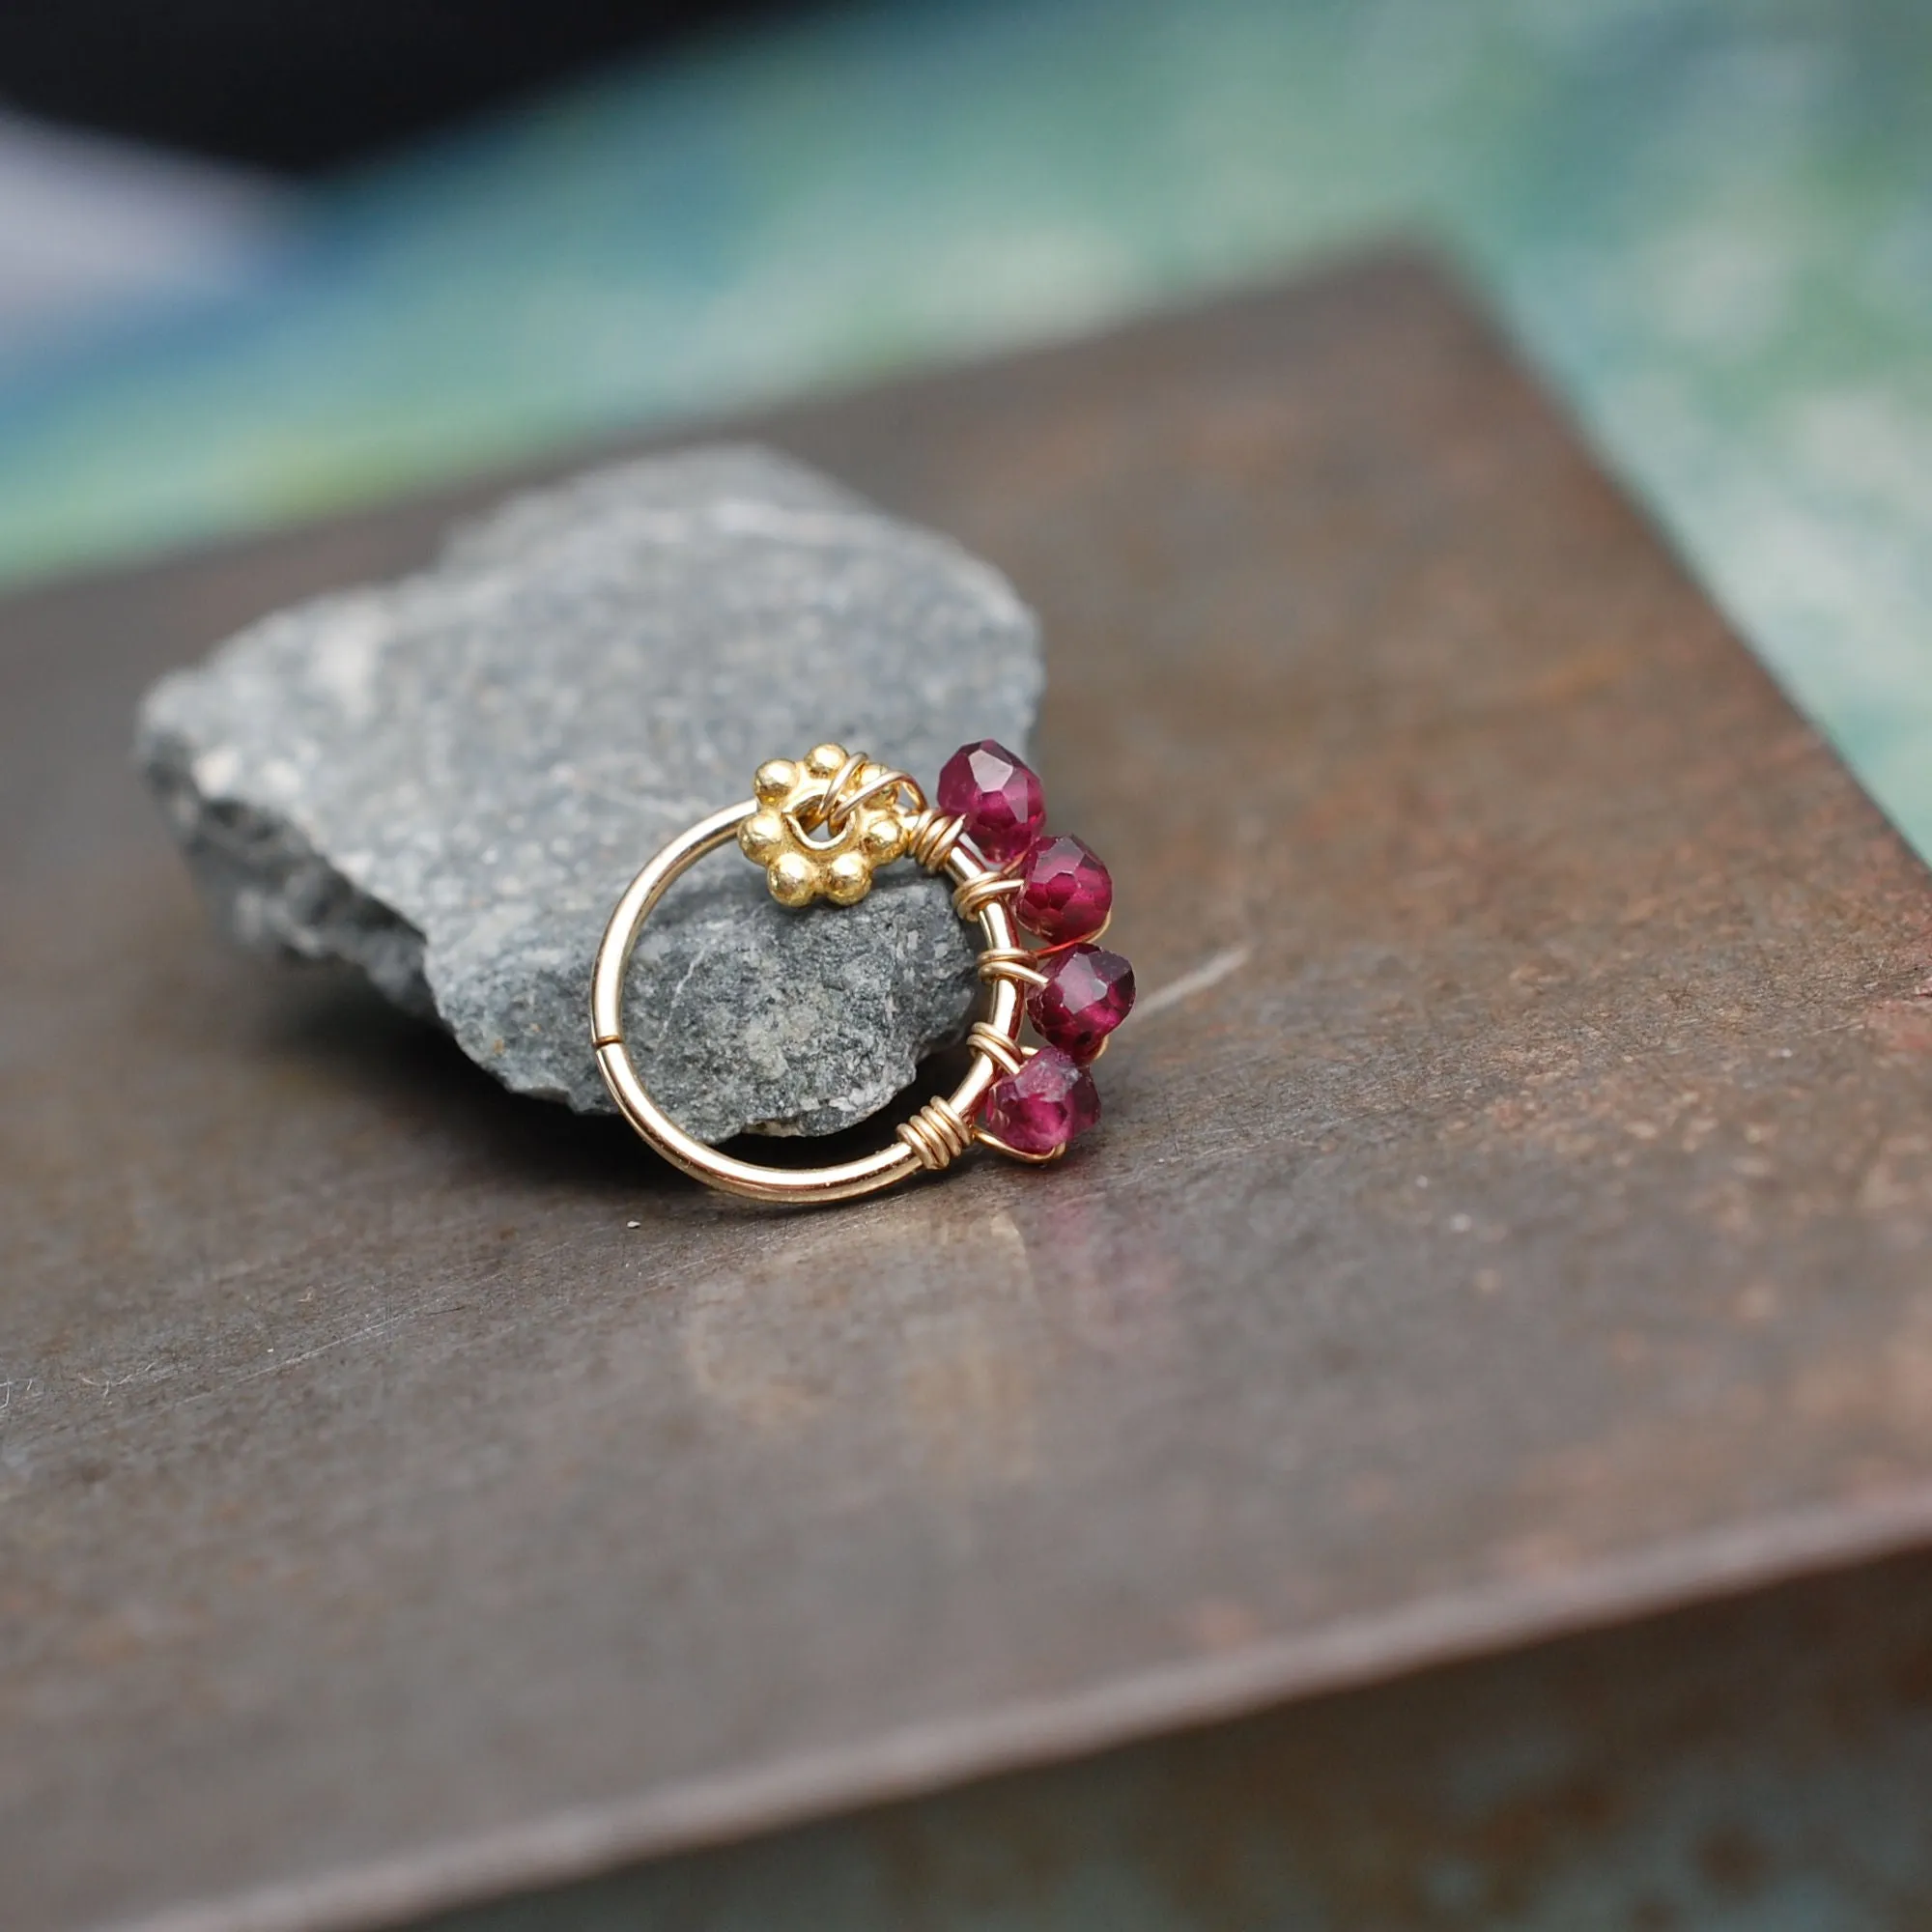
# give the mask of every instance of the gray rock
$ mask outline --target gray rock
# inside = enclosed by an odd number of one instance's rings
[[[441,1021],[469,1056],[516,1091],[608,1109],[587,1038],[588,968],[609,911],[631,875],[670,835],[748,792],[757,763],[833,739],[931,781],[957,743],[987,734],[1022,746],[1042,682],[1035,621],[1002,577],[944,538],[896,523],[792,462],[753,448],[710,448],[607,469],[514,501],[453,536],[434,568],[391,584],[348,591],[269,617],[150,692],[140,712],[137,756],[220,920],[242,942],[306,958],[350,960],[394,1001]],[[760,872],[726,849],[689,875],[647,927],[632,971],[628,1025],[641,1070],[668,1112],[707,1140],[745,1128],[817,1134],[866,1118],[910,1081],[919,1056],[959,1034],[976,994],[972,943],[942,884],[901,862],[858,907],[789,911],[769,900]]]

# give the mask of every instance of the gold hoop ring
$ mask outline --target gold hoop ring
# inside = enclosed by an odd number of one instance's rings
[[[1065,1142],[1041,1148],[1013,1145],[977,1119],[995,1085],[1025,1078],[1028,1063],[1043,1050],[1092,1096],[1084,1066],[1100,1049],[1082,1036],[1075,1062],[1051,1042],[1043,1049],[1020,1044],[1028,1005],[1049,982],[1020,940],[1013,908],[1022,885],[1011,862],[994,867],[967,835],[969,819],[934,810],[914,780],[825,744],[800,761],[772,760],[757,772],[757,795],[702,819],[665,846],[634,878],[610,916],[594,959],[590,999],[591,1035],[600,1071],[617,1108],[645,1141],[681,1171],[717,1188],[755,1201],[802,1206],[830,1204],[868,1195],[928,1171],[940,1171],[977,1143],[1036,1165],[1058,1158]],[[697,1140],[669,1119],[649,1093],[626,1049],[622,1001],[631,958],[641,928],[674,882],[719,847],[733,841],[766,869],[772,892],[783,904],[799,906],[819,895],[844,905],[866,895],[875,867],[905,856],[952,880],[955,911],[981,929],[979,974],[990,988],[990,1008],[969,1032],[970,1067],[951,1095],[928,1101],[896,1128],[892,1143],[853,1161],[813,1168],[780,1167],[744,1160]],[[1124,1001],[1105,1025],[1114,1025],[1132,1003],[1131,972],[1116,960],[1124,977]],[[812,836],[822,826],[837,832],[831,842]]]
[[[838,1165],[800,1170],[744,1161],[696,1140],[669,1119],[647,1092],[624,1045],[621,1000],[631,954],[642,926],[675,880],[709,854],[737,838],[740,828],[758,809],[757,800],[747,800],[702,820],[667,845],[634,879],[611,916],[596,956],[591,988],[592,1032],[600,1069],[618,1109],[648,1143],[682,1171],[728,1192],[766,1203],[828,1204],[860,1197],[898,1183],[926,1169],[921,1147],[903,1132],[876,1152]],[[969,1121],[1002,1068],[981,1049],[947,1104],[959,1121]],[[995,984],[991,1012],[983,1023],[1017,1055],[1023,1015],[1018,986],[1007,980]],[[987,901],[976,915],[988,950],[1016,951],[1016,934],[1003,898]],[[945,873],[962,888],[992,870],[957,839],[944,861]]]

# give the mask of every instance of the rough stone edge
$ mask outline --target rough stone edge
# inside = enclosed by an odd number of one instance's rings
[[[145,701],[137,729],[135,759],[185,856],[191,875],[226,933],[252,952],[311,962],[338,961],[358,967],[383,995],[412,1014],[431,1019],[439,1016],[424,969],[426,938],[415,926],[331,866],[289,818],[205,790],[194,776],[191,750],[177,734],[156,725]],[[288,907],[300,908],[299,919],[289,918]]]
[[[277,610],[241,627],[193,666],[164,674],[144,692],[137,710],[132,757],[187,864],[190,878],[222,930],[247,951],[288,961],[353,966],[400,1009],[435,1024],[510,1093],[585,1112],[613,1112],[600,1087],[587,1105],[555,1085],[512,1085],[465,1042],[432,987],[425,933],[327,861],[292,817],[228,797],[202,782],[190,746],[166,721],[171,687],[251,646],[290,613]],[[603,465],[483,508],[449,525],[427,562],[384,583],[355,584],[304,600],[302,611],[449,577],[489,576],[503,567],[505,540],[513,556],[558,537],[538,512],[553,497],[611,488],[634,469],[660,467],[668,458],[647,456]],[[828,513],[896,526],[899,532],[923,539],[952,566],[979,576],[1005,595],[1037,635],[1037,618],[1001,570],[945,532],[895,521],[865,497],[784,453],[753,441],[703,445],[695,455],[759,462],[792,474],[817,494],[842,498]],[[922,1063],[964,1037],[967,1020],[913,1042],[900,1076],[870,1111],[877,1112],[917,1080]],[[798,1119],[747,1122],[744,1131],[779,1137],[812,1136],[840,1130],[854,1122],[822,1109]],[[1030,683],[1034,723],[1046,681],[1037,655]]]

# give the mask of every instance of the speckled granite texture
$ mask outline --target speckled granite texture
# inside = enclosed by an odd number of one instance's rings
[[[138,725],[138,757],[224,926],[242,942],[305,957],[352,961],[393,1000],[440,1019],[470,1057],[513,1089],[594,1111],[609,1105],[587,1040],[588,968],[606,919],[628,878],[670,835],[747,793],[757,762],[835,737],[929,778],[956,743],[984,734],[1023,742],[1041,682],[1036,622],[1004,579],[947,540],[887,518],[795,463],[756,449],[711,448],[609,469],[519,499],[454,536],[433,569],[389,585],[351,590],[267,618],[149,694]],[[668,1112],[708,1140],[744,1129],[825,1133],[866,1118],[909,1082],[920,1055],[958,1034],[977,992],[973,948],[941,882],[901,865],[858,907],[789,912],[770,902],[761,874],[727,851],[677,888],[637,950],[629,1013],[634,1054]]]

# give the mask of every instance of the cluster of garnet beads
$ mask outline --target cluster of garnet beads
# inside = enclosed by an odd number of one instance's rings
[[[961,747],[941,770],[937,790],[938,809],[964,821],[964,834],[986,861],[1018,883],[1009,902],[1014,923],[1045,943],[1031,957],[1042,982],[1028,989],[1026,1010],[1043,1044],[990,1088],[977,1117],[982,1131],[1015,1152],[1034,1158],[1052,1157],[1099,1119],[1099,1099],[1089,1067],[1132,1008],[1135,991],[1133,971],[1127,959],[1095,944],[1111,915],[1113,889],[1108,869],[1081,839],[1046,832],[1043,791],[1037,776],[1013,753],[990,739]]]

